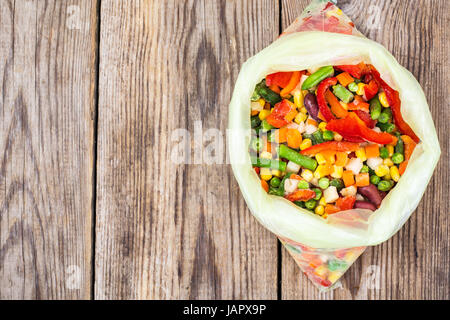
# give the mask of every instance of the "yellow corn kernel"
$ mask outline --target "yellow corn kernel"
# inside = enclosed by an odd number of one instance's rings
[[[329,276],[328,274],[328,279],[332,284],[336,282],[342,275],[342,273],[338,271],[332,271],[334,272],[330,272]]]
[[[321,178],[325,176],[330,174],[333,171],[329,169],[332,169],[330,165],[326,165],[326,164],[324,165],[318,165],[314,173],[314,178],[320,179]]]
[[[261,153],[260,156],[261,158],[268,159],[272,159],[272,153],[267,151],[265,151]]]
[[[331,153],[326,153],[324,156],[327,163],[331,165],[335,163],[335,154]]]
[[[363,83],[359,83],[358,86],[358,88],[356,92],[357,95],[362,95],[364,94],[364,90],[365,84]]]
[[[387,181],[391,180],[391,176],[390,173],[387,173],[387,174],[383,176],[383,179]]]
[[[301,91],[299,90],[295,90],[293,93],[294,99],[294,103],[296,107],[300,110],[300,109],[305,106],[303,105],[304,97]]]
[[[327,123],[323,121],[319,123],[318,127],[321,131],[325,131],[326,129]]]
[[[393,166],[393,162],[392,162],[391,158],[387,158],[383,160],[383,164],[389,167],[392,167]]]
[[[378,96],[380,102],[382,106],[387,108],[388,106],[389,108],[389,103],[387,99],[386,94],[385,92],[381,92]]]
[[[307,114],[308,111],[307,110],[305,107],[302,107],[300,110],[301,113]]]
[[[323,195],[319,201],[319,205],[326,206],[327,205],[327,201],[326,203],[324,196],[323,198]]]
[[[323,165],[327,163],[325,162],[327,162],[325,158],[321,153],[317,153],[315,157],[319,165]]]
[[[272,178],[271,169],[269,168],[262,168],[260,169],[260,173],[261,179],[262,179],[266,181],[270,180]]]
[[[342,10],[338,8],[336,11],[336,12],[338,15],[342,15],[343,14]]]
[[[385,165],[380,165],[375,169],[375,173],[378,177],[382,177],[389,173],[389,167],[388,167]]]
[[[334,135],[334,140],[338,142],[342,141],[343,139],[343,137],[339,134],[335,132]]]
[[[363,147],[360,148],[355,151],[355,155],[363,162],[367,160],[366,154],[365,152],[365,148],[361,148]]]
[[[313,178],[313,172],[307,169],[303,169],[301,175],[302,178],[306,180],[304,181],[310,182]]]
[[[341,166],[333,165],[333,172],[331,173],[331,177],[336,178],[342,178],[343,172],[343,167]]]
[[[324,213],[324,206],[320,205],[318,205],[315,209],[315,213],[319,215],[323,215]]]
[[[277,177],[281,177],[281,172],[280,170],[272,169],[271,172],[272,175]]]
[[[304,139],[300,145],[300,150],[304,150],[312,146],[312,142],[311,139]]]
[[[259,117],[261,121],[265,119],[269,114],[270,116],[271,111],[265,109],[263,110],[259,113]]]
[[[296,116],[294,121],[298,124],[300,124],[302,122],[306,121],[307,117],[307,115],[305,113],[299,112]]]
[[[387,148],[389,153],[389,157],[391,157],[394,153],[394,146],[392,145],[387,145]]]
[[[398,181],[400,178],[400,176],[398,168],[395,166],[391,166],[390,169],[390,174],[393,181],[398,182]]]
[[[258,101],[261,106],[264,107],[266,102],[265,101],[264,99],[260,98]]]

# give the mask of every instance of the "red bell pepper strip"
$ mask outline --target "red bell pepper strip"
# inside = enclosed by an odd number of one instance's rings
[[[275,105],[270,115],[266,117],[266,121],[271,125],[276,128],[280,128],[286,125],[291,121],[287,119],[286,118],[291,111],[295,108],[288,100],[285,99]]]
[[[270,74],[266,76],[266,84],[268,87],[272,85],[276,85],[282,88],[286,87],[288,84],[292,76],[293,72],[278,72],[276,73]]]
[[[337,132],[344,136],[355,136],[360,137],[368,141],[380,144],[396,144],[397,138],[389,133],[383,132],[380,133],[368,128],[362,120],[353,112],[349,112],[348,116],[344,119],[338,119],[332,120],[327,124],[326,129]]]
[[[325,99],[331,107],[331,111],[339,118],[344,118],[346,117],[348,112],[342,106],[339,101],[329,89],[325,93]]]
[[[320,111],[325,120],[325,121],[329,122],[331,120],[336,118],[328,107],[327,104],[325,97],[325,93],[328,89],[331,86],[336,84],[337,82],[337,78],[333,77],[329,78],[327,78],[322,81],[318,86],[317,91],[317,101],[319,108]]]
[[[354,196],[345,196],[347,197],[340,198],[336,201],[336,205],[341,211],[348,210],[352,209],[356,200],[356,197]]]
[[[371,119],[371,117],[369,113],[361,110],[355,110],[355,112],[360,119],[365,123],[367,127],[372,129],[375,127],[376,121]]]
[[[342,141],[341,142],[335,141],[327,141],[329,142],[325,142],[318,144],[314,145],[299,152],[303,155],[314,155],[318,153],[326,150],[330,150],[338,152],[348,152],[355,151],[359,148],[359,144],[357,143],[348,142]]]
[[[371,100],[378,92],[379,91],[379,87],[376,81],[375,80],[371,80],[365,87],[364,85],[364,99],[367,101]]]
[[[286,199],[290,201],[306,201],[311,199],[315,197],[316,195],[317,194],[313,191],[308,189],[299,189],[285,196]]]
[[[350,73],[354,78],[361,79],[361,78],[365,72],[366,68],[366,66],[362,61],[360,64],[356,65],[341,65],[334,67],[336,68],[346,72]]]
[[[417,144],[420,140],[415,134],[408,124],[404,120],[401,114],[401,102],[399,96],[399,92],[393,89],[381,78],[380,74],[373,65],[368,65],[369,71],[377,82],[381,87],[385,93],[391,109],[393,115],[393,119],[395,124],[401,133],[410,136]]]

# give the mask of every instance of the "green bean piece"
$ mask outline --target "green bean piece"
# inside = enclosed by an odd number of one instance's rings
[[[353,82],[348,85],[348,89],[352,92],[356,93],[358,89],[358,86],[356,82]]]
[[[292,149],[291,149],[283,144],[282,143],[279,147],[279,151],[278,153],[281,158],[284,158],[294,162],[295,163],[303,167],[312,171],[316,169],[317,165],[317,161],[314,159],[303,155],[296,151]]]
[[[278,188],[280,186],[281,180],[277,177],[273,177],[270,181],[270,186],[275,187],[273,188]]]
[[[263,141],[261,138],[253,138],[250,143],[250,148],[255,151],[258,152],[262,151],[264,142]]]
[[[270,159],[251,157],[252,165],[256,167],[262,167],[269,168],[282,171],[286,171],[286,163],[282,161]]]
[[[313,135],[315,142],[315,144],[319,144],[324,142],[323,136],[321,130],[317,130],[311,135]]]
[[[334,75],[334,68],[331,66],[325,66],[323,67],[322,67],[312,74],[303,82],[302,86],[302,90],[307,90],[318,85],[321,81],[325,79]]]
[[[390,108],[384,108],[384,109],[381,113],[379,118],[378,119],[379,122],[382,123],[387,123],[391,120],[392,116],[392,113]]]
[[[269,187],[269,191],[268,193],[272,195],[283,196],[284,196],[284,190],[278,189],[280,188]]]
[[[396,128],[394,124],[390,123],[377,123],[376,126],[380,128],[383,132],[392,133],[395,129]]]
[[[320,200],[321,196],[322,196],[322,192],[321,189],[317,188],[313,188],[315,189],[311,189],[316,193],[316,196],[312,199],[316,200]]]
[[[326,141],[332,141],[334,138],[334,134],[333,132],[329,130],[325,130],[323,133],[323,139]]]
[[[306,208],[309,209],[314,209],[316,205],[317,201],[313,199],[311,199],[305,202],[305,204]]]
[[[258,94],[267,102],[273,106],[282,100],[279,94],[271,90],[266,86],[265,81],[262,81],[256,88]]]
[[[338,84],[333,86],[333,91],[334,95],[344,102],[344,103],[348,103],[353,100],[354,96],[352,93],[343,86],[340,84]]]
[[[260,120],[258,115],[254,116],[252,116],[251,119],[251,128],[255,128],[259,126],[261,124],[261,120]]]
[[[395,144],[394,151],[396,153],[398,153],[402,155],[404,154],[404,143],[402,139],[400,138],[399,137],[396,146]]]
[[[330,186],[333,186],[337,188],[339,192],[343,187],[344,189],[344,184],[342,180],[338,178],[336,178],[332,180],[331,179]]]
[[[394,164],[399,164],[403,162],[404,161],[404,157],[403,154],[399,153],[394,153],[392,157],[392,160]]]
[[[376,175],[371,175],[370,178],[370,182],[375,185],[379,185],[377,184],[379,183],[381,179]]]
[[[389,152],[387,148],[385,147],[381,147],[379,151],[380,157],[383,159],[385,159],[389,157]]]
[[[380,116],[382,108],[382,106],[378,98],[379,97],[374,97],[374,98],[370,100],[370,113],[372,120],[377,120]]]
[[[389,191],[391,189],[392,185],[389,181],[383,180],[384,181],[380,181],[377,186],[380,191]]]

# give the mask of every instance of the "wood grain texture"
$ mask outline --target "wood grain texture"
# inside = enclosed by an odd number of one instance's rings
[[[95,69],[96,1],[14,1],[0,0],[0,149],[3,155],[0,162],[0,299],[85,299],[90,297],[91,279],[91,240],[93,137],[94,94],[96,74]]]
[[[200,165],[196,164],[176,165],[170,160],[174,143],[170,138],[175,128],[185,128],[193,135],[198,120],[204,129],[217,128],[224,135],[227,122],[227,111],[233,88],[241,63],[266,46],[278,35],[278,2],[269,0],[225,1],[101,1],[101,20],[97,186],[96,263],[95,297],[99,299],[275,299],[277,295],[277,239],[258,224],[248,211],[229,167],[224,164]]]
[[[320,294],[300,271],[284,248],[282,256],[282,299],[449,299],[449,275],[450,271],[449,244],[449,154],[449,117],[448,112],[449,98],[449,67],[448,56],[450,39],[447,26],[449,7],[449,2],[436,0],[393,1],[373,0],[340,0],[338,4],[341,8],[354,22],[357,28],[369,38],[382,44],[397,58],[400,63],[413,73],[422,86],[429,103],[441,145],[442,154],[434,175],[420,204],[416,211],[398,233],[385,243],[368,249],[343,277],[343,288],[326,294]],[[300,14],[309,1],[282,0],[282,24],[284,28]]]

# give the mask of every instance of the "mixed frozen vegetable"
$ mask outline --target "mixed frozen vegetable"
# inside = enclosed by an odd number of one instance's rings
[[[356,208],[376,210],[386,195],[398,182],[419,139],[403,119],[400,110],[401,103],[398,92],[387,85],[373,66],[362,63],[356,65],[325,66],[315,70],[271,73],[257,85],[251,98],[251,125],[253,132],[249,147],[253,167],[261,179],[261,185],[270,194],[282,197],[323,217],[342,211]]]

